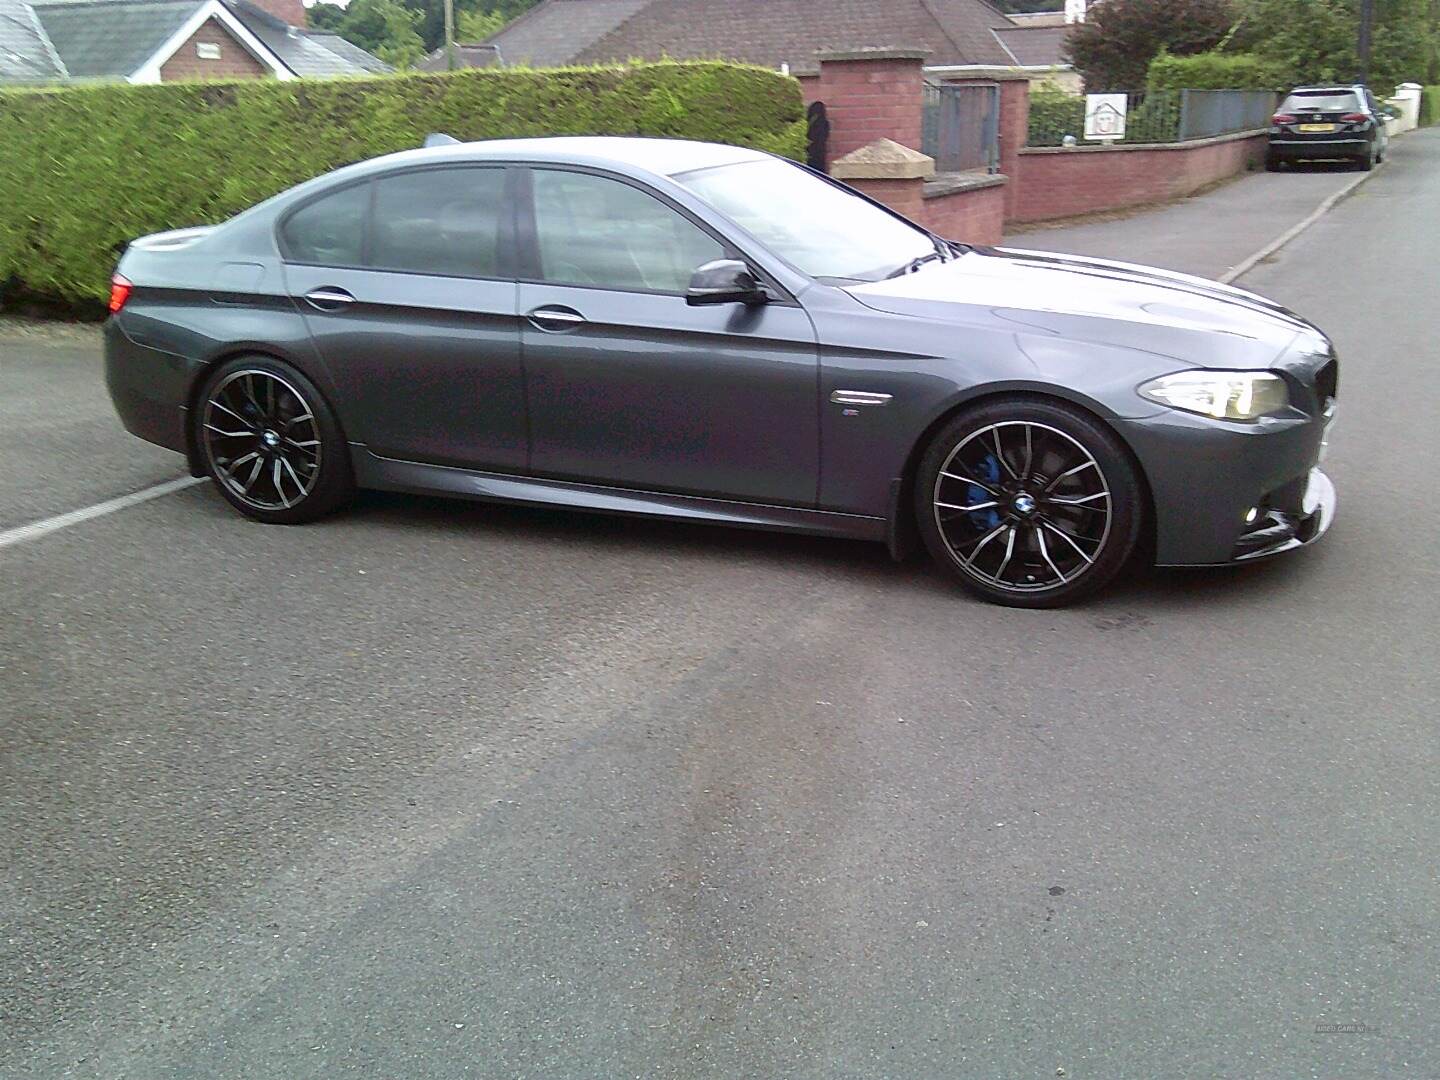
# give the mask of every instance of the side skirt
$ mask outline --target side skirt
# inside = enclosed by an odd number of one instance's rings
[[[626,515],[886,542],[889,523],[885,518],[581,484],[565,481],[492,473],[378,457],[360,444],[351,443],[350,449],[357,487],[483,501],[563,508],[619,515]]]

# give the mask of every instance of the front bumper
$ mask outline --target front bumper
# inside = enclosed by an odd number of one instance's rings
[[[1221,565],[1258,559],[1309,544],[1323,536],[1333,521],[1337,499],[1333,485],[1319,467],[1333,413],[1315,416],[1295,410],[1251,424],[1224,423],[1174,410],[1140,420],[1116,421],[1116,427],[1137,455],[1153,494],[1156,536],[1156,563],[1163,566]]]
[[[1317,467],[1311,470],[1301,494],[1301,506],[1298,513],[1285,510],[1271,509],[1254,523],[1254,527],[1243,533],[1236,545],[1235,562],[1254,561],[1305,546],[1318,540],[1327,532],[1333,522],[1337,503],[1335,488],[1327,475]]]

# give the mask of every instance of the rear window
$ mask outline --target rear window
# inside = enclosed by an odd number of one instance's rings
[[[359,184],[321,198],[307,205],[289,217],[282,230],[288,257],[296,262],[329,266],[359,266],[362,259],[365,222],[369,206],[369,184]]]
[[[1360,111],[1362,105],[1358,95],[1352,92],[1323,92],[1319,93],[1298,93],[1290,95],[1281,106],[1281,112],[1351,112]]]

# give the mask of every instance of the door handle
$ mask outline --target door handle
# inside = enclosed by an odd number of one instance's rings
[[[346,290],[336,287],[321,287],[306,293],[304,298],[314,307],[321,310],[334,310],[355,303],[357,299]]]
[[[557,332],[573,329],[587,321],[583,315],[571,309],[557,306],[536,308],[527,314],[529,321],[542,331]]]

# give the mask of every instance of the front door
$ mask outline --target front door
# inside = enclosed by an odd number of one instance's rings
[[[818,353],[813,325],[801,306],[782,301],[760,306],[688,307],[684,295],[692,270],[707,262],[736,255],[723,241],[660,197],[628,181],[584,171],[536,168],[532,173],[533,220],[520,213],[529,241],[518,299],[532,436],[531,470],[538,475],[646,490],[702,495],[779,505],[815,506],[818,481]]]
[[[306,318],[315,343],[339,393],[348,436],[384,457],[513,472],[524,471],[528,451],[514,275],[510,269],[513,251],[513,209],[505,168],[452,166],[401,171],[331,194],[294,212],[281,227],[288,289]]]

